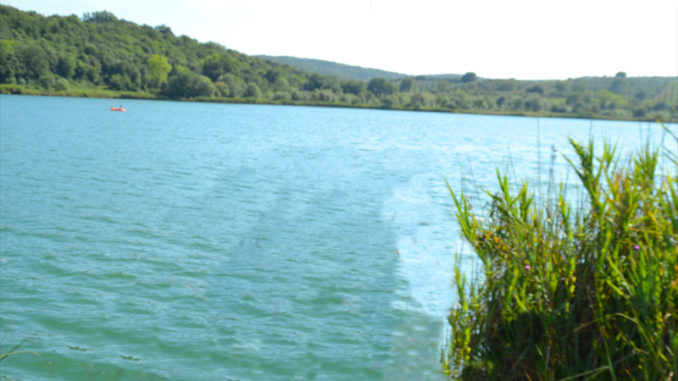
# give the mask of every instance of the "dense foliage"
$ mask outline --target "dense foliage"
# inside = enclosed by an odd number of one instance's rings
[[[412,77],[336,64],[330,65],[333,76],[305,72],[292,66],[245,55],[212,42],[202,43],[186,36],[175,36],[167,26],[138,25],[121,19],[106,11],[85,14],[81,19],[75,16],[45,16],[0,5],[0,92],[94,96],[111,96],[211,100],[218,101],[325,105],[481,113],[546,115],[597,118],[678,120],[675,110],[678,105],[678,81],[674,78],[627,78],[623,72],[614,77],[569,79],[561,81],[528,81],[483,79],[474,74]]]
[[[443,357],[443,367],[450,376],[466,380],[529,380],[620,379],[671,380],[678,375],[678,197],[675,140],[666,155],[671,156],[669,168],[661,168],[659,150],[646,147],[622,165],[615,157],[613,149],[607,146],[596,160],[592,142],[587,147],[573,142],[577,164],[570,161],[581,183],[587,203],[578,208],[567,202],[564,189],[554,187],[548,200],[538,202],[525,185],[513,192],[506,177],[499,176],[500,191],[490,197],[489,212],[482,218],[474,212],[468,197],[453,195],[463,236],[470,242],[482,263],[478,281],[470,282],[461,274],[459,261],[456,270],[456,286],[459,302],[450,312],[451,339]]]

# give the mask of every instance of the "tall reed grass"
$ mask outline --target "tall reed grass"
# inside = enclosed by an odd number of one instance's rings
[[[625,160],[618,159],[615,147],[605,144],[600,155],[594,155],[594,143],[582,144],[570,140],[575,156],[568,160],[583,188],[583,205],[574,207],[564,186],[551,186],[548,198],[536,199],[526,183],[519,187],[511,187],[507,177],[497,173],[500,191],[488,194],[489,202],[482,215],[475,212],[470,197],[463,193],[457,195],[448,186],[457,210],[456,216],[464,238],[470,243],[481,263],[479,281],[471,281],[461,273],[461,256],[456,256],[455,275],[458,302],[449,313],[450,339],[441,355],[442,366],[448,376],[464,380],[626,380],[678,380],[678,191],[676,181],[678,165],[677,151],[648,144]],[[663,154],[668,158],[666,167],[658,165]],[[677,137],[664,129],[678,143]]]

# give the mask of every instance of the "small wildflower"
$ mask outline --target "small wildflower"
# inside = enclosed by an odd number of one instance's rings
[[[640,249],[640,246],[636,244],[636,245],[633,246],[633,249],[637,251]]]
[[[527,270],[531,270],[531,266],[530,265],[526,265],[523,267]]]

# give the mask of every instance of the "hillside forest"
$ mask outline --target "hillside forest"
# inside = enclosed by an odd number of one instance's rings
[[[286,104],[440,111],[471,113],[646,120],[678,121],[678,80],[674,77],[629,77],[623,72],[611,73],[610,77],[589,77],[559,80],[530,81],[511,79],[488,79],[471,72],[460,75],[432,76],[381,75],[379,70],[346,76],[334,65],[330,75],[300,70],[292,61],[284,64],[240,53],[213,42],[202,43],[185,35],[176,36],[168,26],[139,25],[122,19],[107,11],[87,13],[82,16],[45,16],[0,4],[0,93],[212,101],[219,102]]]

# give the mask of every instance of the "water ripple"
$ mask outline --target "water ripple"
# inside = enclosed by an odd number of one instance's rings
[[[459,243],[444,179],[448,179],[455,190],[473,183],[492,185],[495,167],[512,163],[518,176],[534,180],[535,164],[536,120],[524,118],[292,107],[225,105],[127,100],[128,114],[110,115],[110,100],[0,95],[4,110],[0,115],[0,325],[6,335],[0,353],[29,336],[23,347],[42,356],[14,356],[3,363],[2,375],[15,379],[105,379],[300,380],[441,379],[438,361],[443,319],[453,300],[449,287],[452,253],[468,250]],[[562,148],[566,136],[588,137],[589,121],[555,120],[541,121],[541,146]],[[620,133],[636,126],[628,123],[594,122],[596,134],[625,137]],[[78,115],[50,112],[77,108]],[[557,172],[566,167],[557,161]]]

